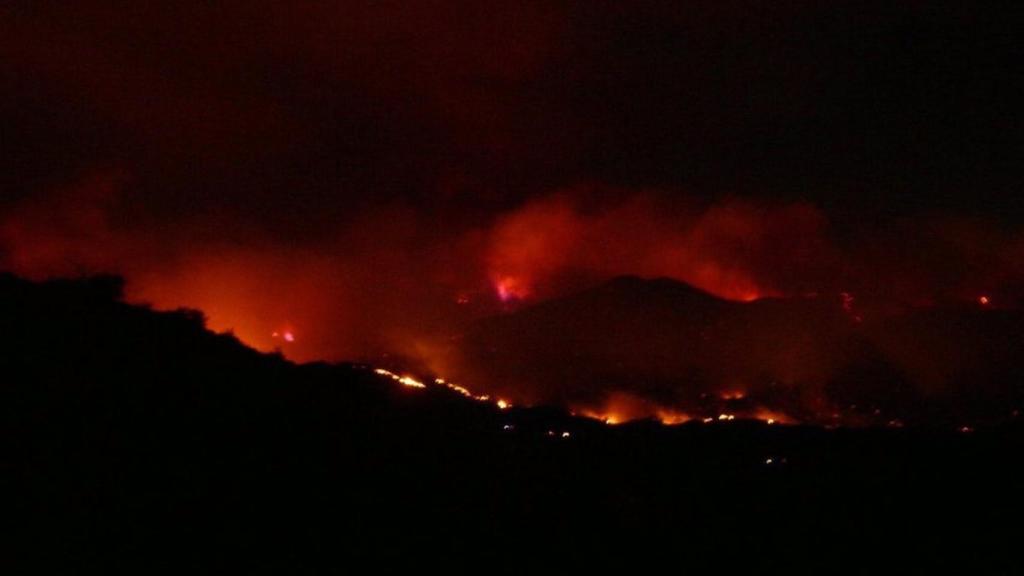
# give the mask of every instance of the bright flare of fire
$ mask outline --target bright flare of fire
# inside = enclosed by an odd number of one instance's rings
[[[491,397],[487,395],[476,395],[466,388],[459,385],[448,382],[441,378],[436,378],[434,381],[436,385],[444,386],[458,393],[463,396],[479,401],[488,401]],[[500,404],[503,401],[499,401],[499,408]]]
[[[691,420],[690,416],[684,413],[666,409],[662,410],[659,410],[656,415],[658,420],[665,425],[676,425],[685,423]]]
[[[676,425],[688,422],[694,418],[688,414],[667,408],[657,408],[651,413],[637,411],[641,406],[636,399],[624,396],[614,398],[610,401],[606,411],[598,411],[587,409],[581,410],[580,415],[597,420],[607,425],[616,425],[631,421],[653,418],[664,425]],[[760,409],[750,416],[740,416],[730,413],[721,413],[714,417],[705,417],[700,420],[704,423],[721,422],[729,422],[744,418],[761,421],[769,425],[778,424],[795,424],[795,420],[785,414],[764,409]],[[453,391],[464,397],[480,402],[491,402],[491,397],[487,395],[478,395],[464,387],[441,378],[435,378],[431,383]],[[377,367],[374,372],[410,388],[425,389],[429,385],[409,375],[402,375]],[[499,410],[506,410],[512,407],[512,403],[499,397],[492,402]],[[746,397],[744,392],[726,392],[722,398],[740,399]],[[566,438],[570,436],[569,432],[562,432],[562,437]],[[504,430],[512,430],[512,425],[506,425]]]
[[[377,368],[373,371],[379,375],[386,377],[403,385],[411,388],[424,389],[428,387],[425,383],[410,376],[406,375],[400,375],[382,368]],[[473,393],[468,389],[462,386],[449,382],[442,378],[437,378],[433,381],[435,385],[445,387],[461,395],[479,402],[486,402],[490,400],[490,396],[486,395],[477,395]],[[495,404],[499,409],[504,410],[512,407],[511,403],[503,399],[497,399]]]
[[[522,279],[510,276],[504,276],[495,280],[495,289],[499,299],[503,302],[508,302],[525,299],[530,294],[530,290],[527,284]]]
[[[409,376],[400,376],[387,370],[377,368],[373,371],[379,375],[388,377],[397,382],[405,386],[422,389],[427,387],[425,384]]]
[[[276,340],[277,339],[282,339],[287,342],[291,343],[295,342],[296,338],[294,333],[292,329],[288,328],[280,331],[276,331],[272,332],[271,337]]]
[[[796,420],[785,413],[773,411],[765,409],[758,409],[754,415],[754,419],[762,421],[769,425],[780,424],[797,424]]]

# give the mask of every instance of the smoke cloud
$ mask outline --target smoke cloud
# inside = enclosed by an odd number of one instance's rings
[[[976,219],[939,217],[894,222],[890,227],[842,233],[814,206],[732,198],[710,204],[655,190],[596,193],[590,185],[556,191],[490,217],[488,226],[438,227],[414,208],[395,203],[368,210],[331,236],[298,246],[192,238],[188,230],[141,231],[116,218],[131,199],[131,180],[120,173],[101,173],[14,205],[0,224],[2,267],[32,278],[113,272],[126,276],[129,300],[165,309],[185,307],[203,310],[212,329],[232,332],[259,350],[278,350],[294,360],[357,360],[429,371],[520,403],[558,403],[614,420],[648,416],[675,422],[725,407],[784,420],[827,420],[838,400],[854,406],[887,405],[887,414],[928,396],[959,394],[971,374],[989,373],[988,382],[1003,382],[1013,354],[1001,354],[1014,335],[961,318],[955,331],[936,327],[963,310],[1016,313],[1022,236]],[[707,294],[697,304],[684,299],[652,311],[644,299],[579,306],[574,296],[622,275],[671,279]]]
[[[298,360],[357,360],[459,371],[450,349],[469,348],[481,322],[574,295],[622,275],[671,278],[737,304],[776,298],[837,303],[843,319],[862,325],[930,310],[1016,311],[1024,284],[1024,202],[1021,195],[1019,57],[1012,40],[1024,25],[1020,11],[1007,8],[898,5],[890,2],[784,3],[762,6],[731,2],[491,2],[485,7],[461,1],[303,3],[181,1],[168,5],[85,0],[73,3],[5,2],[0,14],[0,267],[32,278],[112,272],[126,276],[129,299],[162,308],[199,307],[215,331],[234,331],[245,343]],[[513,400],[559,400],[641,414],[684,413],[690,408],[666,388],[657,393],[596,377],[585,390],[559,392],[481,372],[468,386],[506,390]],[[949,339],[918,350],[907,345],[926,324],[909,323],[905,339],[873,338],[871,346],[928,390],[953,390],[958,376],[985,364]],[[811,354],[767,347],[761,360],[742,369],[745,380],[767,366],[782,379],[792,356],[805,359],[797,388],[820,390],[845,361],[814,363]],[[939,366],[924,359],[933,352],[960,359]],[[626,364],[659,363],[639,350]],[[735,381],[693,388],[731,390]],[[969,347],[993,346],[980,336]]]

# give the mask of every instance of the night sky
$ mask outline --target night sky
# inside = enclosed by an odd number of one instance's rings
[[[1024,281],[1024,56],[1019,39],[1024,10],[1012,3],[856,2],[262,2],[53,2],[36,0],[0,6],[0,267],[31,277],[112,272],[127,277],[129,299],[163,308],[199,307],[215,330],[233,330],[244,342],[300,360],[433,356],[437,345],[473,322],[589,288],[622,274],[673,278],[732,301],[785,297],[854,298],[879,310],[971,303],[984,295],[993,307],[1016,308]]]
[[[371,206],[398,201],[420,212],[482,218],[556,188],[592,183],[713,198],[733,194],[811,202],[832,213],[880,214],[938,210],[1019,218],[1022,82],[1015,34],[1023,23],[1021,9],[924,3],[680,2],[487,3],[423,2],[259,3],[174,3],[173,7],[88,1],[73,3],[15,2],[4,5],[2,58],[5,204],[81,179],[83,172],[112,171],[129,177],[124,192],[137,200],[124,210],[138,226],[203,217],[232,238],[275,236],[294,243],[338,227]]]

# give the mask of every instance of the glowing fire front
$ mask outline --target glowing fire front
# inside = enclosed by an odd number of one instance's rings
[[[373,370],[378,375],[386,377],[407,387],[419,389],[426,389],[429,385],[409,375],[400,375],[385,369],[377,368]],[[466,388],[447,381],[441,378],[437,378],[433,381],[434,385],[446,388],[468,398],[481,402],[487,402],[491,400],[490,395],[476,395]],[[511,403],[503,399],[497,399],[494,404],[500,409],[504,410],[513,407]]]
[[[409,376],[402,376],[383,369],[374,369],[375,373],[382,376],[388,377],[397,382],[405,386],[414,388],[425,389],[427,385]]]
[[[667,426],[684,424],[696,420],[689,414],[668,408],[628,395],[618,394],[609,399],[604,408],[600,410],[585,408],[571,414],[596,420],[612,426],[638,420],[653,420]],[[442,378],[435,378],[429,384],[410,375],[397,373],[381,368],[375,368],[374,373],[411,389],[426,389],[431,386],[445,388],[474,401],[491,403],[500,410],[509,410],[513,405],[508,400],[474,393],[466,387],[448,381]],[[727,423],[737,421],[760,422],[767,425],[788,424],[797,424],[796,420],[786,414],[762,408],[742,413],[723,412],[708,416],[700,417],[699,421],[705,424],[718,423]],[[723,398],[733,400],[745,398],[745,393],[741,391],[732,391],[721,394]],[[505,425],[504,431],[515,429],[513,425]],[[568,438],[570,433],[564,432],[561,437]]]

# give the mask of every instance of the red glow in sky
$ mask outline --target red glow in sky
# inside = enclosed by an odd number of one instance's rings
[[[528,288],[523,281],[513,277],[506,276],[499,279],[495,282],[495,290],[498,297],[502,302],[509,302],[517,300],[521,300],[529,296],[530,292]]]
[[[282,339],[289,343],[295,342],[295,336],[293,332],[288,330],[281,332],[273,332],[271,336],[275,339]]]

